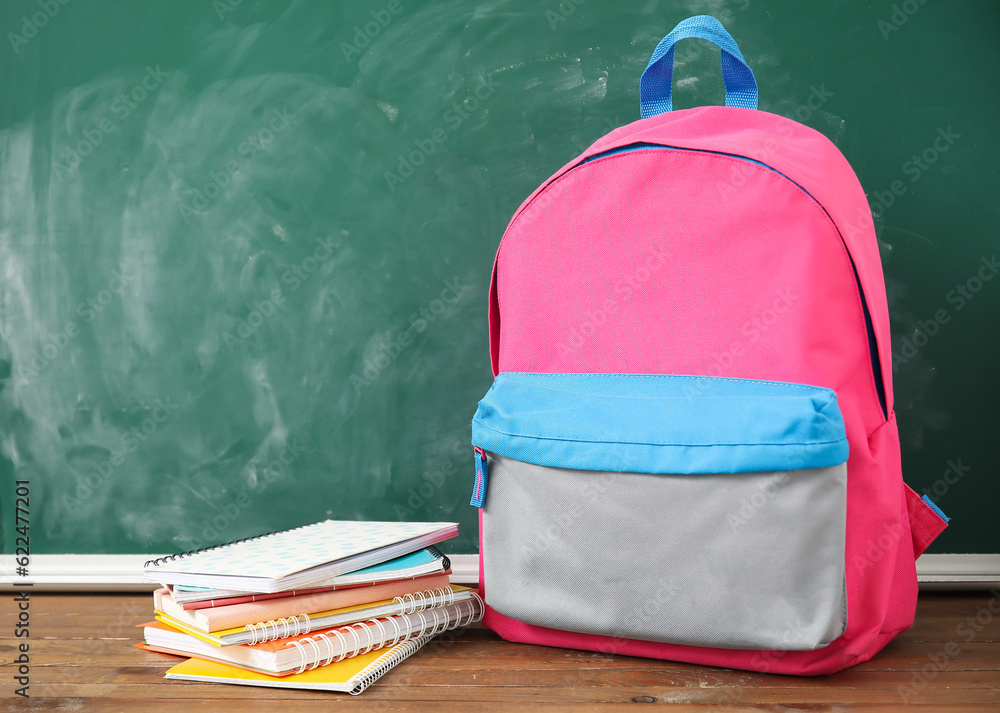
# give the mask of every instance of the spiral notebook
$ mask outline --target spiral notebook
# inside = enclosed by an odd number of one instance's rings
[[[252,645],[216,646],[201,639],[161,625],[145,627],[145,644],[139,648],[177,655],[189,656],[240,667],[272,676],[282,676],[315,668],[387,646],[393,646],[404,640],[435,635],[444,631],[467,626],[481,619],[484,611],[482,599],[474,592],[472,598],[451,604],[353,624],[311,635],[302,635]]]
[[[146,562],[143,572],[147,581],[259,592],[271,592],[298,587],[383,562],[437,543],[458,534],[457,523],[388,522],[327,520],[309,525],[250,538],[196,551],[172,555]]]
[[[309,615],[357,605],[382,601],[430,589],[447,588],[449,584],[449,576],[442,573],[409,580],[384,582],[371,587],[343,589],[299,597],[287,597],[259,602],[252,602],[199,610],[185,610],[173,601],[165,589],[154,591],[154,609],[167,614],[205,633],[211,633],[266,620],[292,617],[304,613]]]
[[[311,589],[331,591],[338,588],[368,586],[384,581],[416,578],[424,575],[447,571],[451,567],[449,559],[433,546],[388,561],[349,573],[317,581],[310,584]],[[297,594],[318,593],[310,590],[283,590],[272,593],[249,593],[245,591],[174,585],[170,591],[174,602],[185,604],[184,609],[227,605]]]
[[[376,650],[324,666],[283,677],[275,677],[220,663],[192,658],[169,669],[164,676],[168,679],[202,682],[342,692],[358,695],[383,675],[422,647],[432,636],[425,636],[405,640],[385,649]]]
[[[201,639],[216,646],[227,646],[239,644],[255,644],[312,632],[320,629],[336,627],[372,619],[419,611],[472,598],[472,590],[458,585],[451,585],[447,587],[407,594],[390,600],[352,606],[329,611],[268,620],[207,634],[163,612],[156,612],[156,619],[171,631],[175,630]]]

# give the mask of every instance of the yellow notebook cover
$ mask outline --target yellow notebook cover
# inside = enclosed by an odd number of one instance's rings
[[[165,675],[166,679],[216,683],[341,692],[359,694],[390,669],[414,653],[433,637],[426,636],[414,639],[410,639],[385,649],[381,649],[302,672],[281,677],[275,677],[224,664],[192,658],[169,669]]]

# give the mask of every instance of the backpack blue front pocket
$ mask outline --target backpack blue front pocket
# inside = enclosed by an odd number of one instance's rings
[[[487,395],[481,400],[472,423],[474,445],[525,462],[563,468],[680,474],[756,472],[825,467],[847,461],[848,444],[835,393],[828,389],[781,382],[669,375],[504,373],[497,376]]]

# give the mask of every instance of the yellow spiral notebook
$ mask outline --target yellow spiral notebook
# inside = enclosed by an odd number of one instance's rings
[[[341,692],[357,695],[388,671],[421,648],[433,636],[424,636],[406,640],[390,647],[376,650],[313,669],[281,677],[275,677],[234,666],[192,658],[169,669],[164,676],[168,679],[202,682]]]

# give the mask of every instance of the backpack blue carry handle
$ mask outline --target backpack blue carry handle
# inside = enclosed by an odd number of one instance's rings
[[[757,83],[736,42],[717,19],[706,14],[689,18],[681,22],[658,44],[640,80],[640,109],[642,119],[672,110],[672,74],[674,59],[674,46],[680,40],[690,38],[701,38],[718,46],[721,51],[721,67],[726,89],[725,105],[756,109],[758,102]]]

